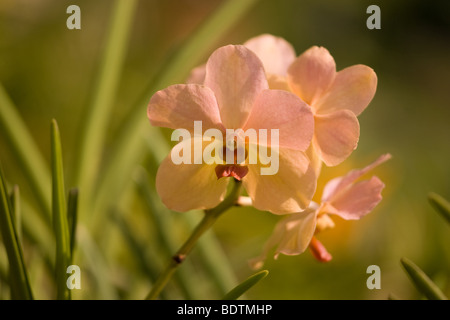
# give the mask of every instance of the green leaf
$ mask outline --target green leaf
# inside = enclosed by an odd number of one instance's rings
[[[440,213],[447,222],[450,223],[450,202],[449,202],[441,196],[435,193],[430,193],[428,197],[431,204],[434,207],[438,213]]]
[[[70,291],[66,285],[67,275],[67,267],[71,264],[70,245],[70,238],[67,215],[67,207],[65,197],[63,166],[61,143],[60,138],[60,134],[56,120],[52,120],[51,127],[51,148],[52,170],[52,199],[53,225],[56,243],[56,254],[55,267],[57,290],[57,298],[61,300],[70,299]]]
[[[18,185],[14,185],[10,196],[11,204],[11,213],[13,217],[13,221],[14,221],[17,234],[19,242],[21,243],[22,241],[22,219],[20,201],[20,191]]]
[[[81,131],[80,148],[78,154],[76,185],[80,187],[83,192],[83,196],[90,196],[96,177],[107,130],[108,122],[111,116],[114,103],[127,47],[127,43],[133,21],[134,12],[137,5],[137,0],[116,0],[113,7],[112,15],[104,48],[103,55],[100,59],[101,63],[92,95],[92,99],[87,109],[88,114],[84,117],[85,121]]]
[[[9,200],[6,184],[1,166],[0,169],[0,228],[3,240],[6,250],[8,258],[11,292],[11,299],[29,300],[33,299],[33,297],[26,269],[24,262],[22,248],[18,238],[17,232],[15,226],[15,222],[13,218],[12,207]]]
[[[67,208],[68,216],[68,225],[70,236],[70,252],[72,258],[73,256],[73,252],[75,247],[76,237],[76,230],[78,214],[78,192],[79,194],[78,188],[73,188],[69,190],[68,199],[68,210]]]
[[[401,262],[405,270],[416,287],[418,291],[425,295],[428,299],[433,300],[448,300],[447,298],[437,286],[419,267],[407,258],[402,258]]]
[[[398,298],[395,294],[391,293],[390,292],[387,299],[390,300],[400,300],[400,298]]]
[[[155,282],[159,274],[160,267],[158,263],[159,258],[154,252],[153,250],[149,249],[148,244],[141,242],[136,233],[131,227],[129,222],[124,218],[120,212],[115,211],[112,217],[116,223],[116,224],[127,243],[129,248],[134,254],[136,261],[141,269],[147,276],[151,281],[152,283]],[[165,300],[170,299],[166,294],[166,292],[162,292],[161,295],[161,299]],[[169,294],[171,292],[167,292]]]
[[[144,168],[140,167],[135,171],[134,178],[137,189],[143,200],[149,214],[151,224],[155,226],[156,236],[156,241],[161,248],[165,255],[165,258],[170,258],[178,247],[175,244],[172,231],[174,227],[171,222],[172,212],[163,205],[157,197],[156,192],[150,185],[149,180],[151,179],[148,175]],[[200,298],[200,292],[195,274],[195,267],[187,260],[182,267],[174,275],[176,281],[185,299],[190,300]]]
[[[251,288],[256,284],[267,276],[269,272],[267,270],[263,270],[261,271],[256,273],[245,280],[245,281],[238,285],[230,291],[224,296],[222,300],[235,300],[237,299]]]
[[[32,137],[16,108],[0,83],[0,130],[6,136],[5,140],[8,144],[28,182],[36,198],[37,202],[41,209],[40,214],[50,226],[51,217],[50,188],[51,182],[49,169],[38,147]]]

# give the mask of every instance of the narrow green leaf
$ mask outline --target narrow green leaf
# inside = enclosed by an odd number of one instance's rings
[[[117,172],[121,173],[119,178],[128,180],[136,164],[142,160],[146,142],[144,137],[157,137],[161,135],[158,128],[151,128],[145,115],[145,109],[152,95],[158,90],[175,83],[183,83],[192,68],[198,65],[205,56],[213,51],[220,38],[247,13],[258,0],[228,0],[223,3],[185,42],[170,59],[170,63],[162,63],[165,67],[155,77],[137,101],[127,119],[123,121],[124,125],[121,129],[116,139],[115,148],[109,158],[111,162],[107,164],[104,172],[101,177],[99,188],[95,189],[101,193],[95,195],[94,209],[96,213],[95,217],[99,217],[98,221],[102,221],[99,216],[110,203],[111,199],[116,199],[121,192],[124,185],[123,181],[117,181]]]
[[[170,218],[172,212],[162,205],[160,200],[156,198],[155,190],[151,188],[148,175],[144,168],[138,168],[134,175],[134,180],[137,186],[137,190],[142,197],[147,208],[151,219],[151,223],[155,226],[157,243],[158,243],[168,259],[170,257],[175,253],[177,246],[174,241],[173,232],[172,234],[173,227],[170,222]],[[197,299],[201,296],[196,282],[194,269],[190,261],[186,261],[182,269],[181,267],[174,276],[183,294],[185,299]]]
[[[145,275],[146,274],[152,283],[155,282],[159,274],[160,267],[158,263],[159,259],[151,249],[150,251],[147,244],[142,242],[133,231],[127,220],[122,216],[120,212],[116,211],[113,215],[113,218],[132,252],[133,252],[135,256],[139,266]],[[170,295],[170,292],[163,291],[161,294],[161,299],[165,300],[169,298],[166,293]]]
[[[81,132],[80,146],[76,181],[76,185],[83,191],[83,196],[90,196],[98,170],[99,162],[101,158],[108,122],[112,113],[113,108],[118,85],[127,47],[127,42],[133,22],[133,18],[135,10],[137,4],[137,0],[116,0],[114,4],[110,23],[104,49],[100,67],[92,95],[92,99],[87,109],[88,114],[84,117],[85,121]]]
[[[78,188],[73,188],[69,190],[68,199],[68,225],[70,236],[70,254],[72,258],[73,256],[73,252],[75,247],[76,239],[76,230],[78,215],[78,192],[79,194]]]
[[[52,200],[53,222],[56,244],[56,255],[55,266],[57,290],[57,298],[60,300],[70,299],[70,291],[67,286],[67,267],[71,264],[70,245],[70,239],[67,215],[67,207],[65,197],[63,166],[61,143],[60,138],[60,134],[56,120],[52,120],[51,127],[51,148],[52,170]]]
[[[236,300],[256,284],[267,276],[269,272],[267,270],[263,270],[261,271],[256,273],[248,278],[240,284],[238,285],[226,294],[223,298],[223,300]]]
[[[6,186],[6,182],[4,178],[2,169],[0,166],[0,229],[7,254],[9,263],[9,269],[11,293],[11,298],[23,300],[31,300],[33,297],[26,269],[24,262],[22,248],[18,238],[17,232],[16,230]]]
[[[438,213],[440,213],[447,222],[450,223],[450,202],[449,202],[441,196],[435,193],[430,193],[428,197],[431,204],[434,207]]]
[[[11,202],[11,213],[13,217],[13,221],[14,221],[18,239],[21,244],[22,242],[22,218],[20,202],[20,191],[18,185],[14,185],[11,194],[10,198]]]
[[[390,292],[387,299],[390,300],[400,300],[395,294],[391,293]]]
[[[416,288],[430,300],[448,300],[447,298],[437,286],[419,267],[407,258],[402,258],[401,262],[403,266]]]
[[[50,189],[51,181],[49,169],[38,147],[35,143],[32,137],[16,108],[0,83],[0,130],[6,137],[5,141],[7,142],[26,178],[41,209],[40,214],[50,226],[51,216]]]

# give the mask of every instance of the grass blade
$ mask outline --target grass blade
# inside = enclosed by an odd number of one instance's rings
[[[45,220],[50,226],[51,217],[50,188],[51,182],[49,169],[43,157],[16,108],[0,83],[0,130],[4,133],[10,148],[35,195],[38,204],[41,209],[40,213]]]
[[[416,287],[418,291],[425,295],[429,300],[448,300],[447,298],[437,286],[419,267],[407,258],[402,258],[401,262],[405,270]]]
[[[64,179],[63,170],[62,152],[59,129],[56,120],[52,120],[51,127],[51,148],[52,170],[52,200],[53,222],[56,244],[56,255],[55,266],[57,290],[57,299],[64,300],[70,299],[70,291],[66,285],[67,275],[66,271],[68,266],[71,264],[70,245],[70,239],[67,215],[67,207],[65,197]]]
[[[29,300],[33,299],[31,288],[24,262],[22,248],[19,241],[12,212],[2,168],[0,166],[0,229],[7,254],[9,263],[9,274],[12,299]]]
[[[78,188],[73,188],[69,190],[68,199],[68,210],[67,208],[68,216],[68,226],[70,237],[70,253],[71,257],[73,257],[74,247],[75,249],[76,237],[76,229],[78,217],[78,192],[79,194]]]
[[[254,274],[238,285],[226,294],[223,298],[223,300],[236,300],[256,284],[267,276],[269,272],[267,270],[263,270]]]
[[[450,203],[445,199],[441,196],[435,193],[430,193],[428,197],[431,204],[442,216],[449,224],[450,222]]]
[[[22,243],[22,218],[20,202],[20,191],[18,185],[14,185],[10,196],[11,206],[11,212],[15,226],[19,243]]]
[[[157,242],[166,255],[165,258],[171,257],[177,248],[171,230],[173,230],[170,219],[172,212],[162,205],[159,199],[156,199],[155,191],[150,186],[148,174],[143,167],[136,171],[134,178],[138,192],[142,197],[151,217],[151,223],[155,226]],[[198,288],[198,281],[195,276],[195,269],[190,261],[186,261],[183,267],[178,270],[174,277],[182,292],[185,299],[189,300],[194,299],[199,299],[200,295]]]
[[[100,68],[92,96],[92,101],[87,109],[88,113],[85,119],[84,126],[80,132],[82,137],[80,146],[76,181],[76,185],[83,191],[83,195],[87,196],[91,195],[91,189],[94,185],[102,150],[104,143],[109,118],[112,113],[112,109],[125,55],[129,33],[132,25],[135,8],[137,4],[137,0],[116,0],[114,6],[111,20],[105,45]]]
[[[142,243],[138,238],[136,234],[132,229],[127,220],[122,216],[120,212],[115,212],[113,218],[126,241],[126,242],[136,258],[139,266],[143,272],[150,279],[152,283],[156,281],[157,277],[159,274],[160,267],[158,263],[158,257],[149,249],[147,244]],[[166,292],[162,292],[161,297],[163,300],[168,299]]]

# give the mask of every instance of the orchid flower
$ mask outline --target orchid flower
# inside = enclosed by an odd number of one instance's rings
[[[330,261],[332,257],[325,248],[315,236],[319,232],[335,226],[329,215],[336,215],[346,220],[357,220],[371,212],[382,199],[381,193],[384,187],[384,183],[379,178],[375,176],[368,180],[356,181],[371,170],[382,163],[391,158],[390,154],[386,154],[381,156],[373,163],[362,169],[350,171],[347,175],[333,179],[327,183],[324,189],[320,206],[312,201],[309,208],[302,212],[292,214],[280,220],[275,227],[274,232],[265,244],[262,255],[250,261],[250,265],[256,269],[262,267],[263,263],[271,249],[276,246],[274,257],[276,259],[280,254],[291,255],[297,255],[302,253],[309,247],[314,257],[318,260],[324,262]]]
[[[372,99],[376,91],[377,79],[375,72],[366,65],[354,65],[337,72],[335,62],[328,50],[322,47],[313,46],[297,57],[291,45],[284,39],[265,34],[248,40],[244,45],[254,51],[262,61],[266,70],[271,88],[290,90],[311,106],[315,121],[315,128],[312,146],[322,161],[329,166],[335,166],[347,158],[357,146],[359,138],[359,123],[357,117],[365,109]]]
[[[322,47],[313,46],[302,54],[297,57],[294,49],[291,44],[282,38],[267,34],[263,34],[246,41],[244,45],[255,53],[263,63],[270,88],[290,91],[297,95],[311,107],[314,114],[315,123],[313,140],[308,154],[315,165],[318,174],[322,161],[329,166],[334,166],[339,164],[349,156],[357,146],[360,130],[357,117],[368,105],[374,96],[377,85],[377,76],[372,69],[364,65],[354,65],[337,72],[335,62],[328,50]],[[204,65],[194,69],[187,82],[196,83],[202,83],[205,72]]]
[[[176,211],[187,211],[193,209],[206,209],[214,207],[222,201],[226,193],[230,177],[241,180],[255,208],[278,214],[297,212],[306,208],[310,202],[316,188],[316,176],[305,153],[311,142],[314,130],[313,115],[308,105],[291,92],[270,89],[262,62],[252,51],[241,45],[229,45],[220,48],[213,52],[204,68],[204,80],[201,84],[193,83],[173,85],[157,92],[153,95],[148,106],[148,117],[152,125],[174,129],[182,129],[192,134],[189,138],[184,137],[172,150],[159,167],[156,178],[157,191],[163,202],[167,207]],[[248,130],[277,129],[279,140],[275,145],[263,143],[260,138],[256,143],[257,148],[267,148],[272,155],[276,155],[279,161],[279,170],[274,174],[263,175],[261,170],[267,165],[259,155],[255,164],[247,160],[256,149],[254,144],[248,142],[248,137],[240,135],[234,136],[232,142],[242,142],[245,161],[224,162],[202,161],[201,156],[205,153],[205,149],[225,150],[230,148],[227,130],[240,130],[244,133]],[[190,162],[175,164],[172,155],[190,149],[200,149],[198,155],[194,152],[188,155]],[[226,142],[206,134],[213,128],[227,136]],[[201,121],[202,127],[200,134],[195,129],[195,123]]]

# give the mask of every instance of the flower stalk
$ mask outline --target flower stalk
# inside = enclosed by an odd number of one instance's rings
[[[190,253],[201,236],[212,227],[221,214],[235,205],[238,198],[239,197],[242,184],[240,181],[234,180],[234,185],[228,196],[216,207],[205,211],[205,215],[199,224],[194,230],[187,240],[171,259],[164,271],[163,271],[154,284],[152,289],[145,299],[149,300],[153,300],[157,299],[159,295],[177,269]]]

